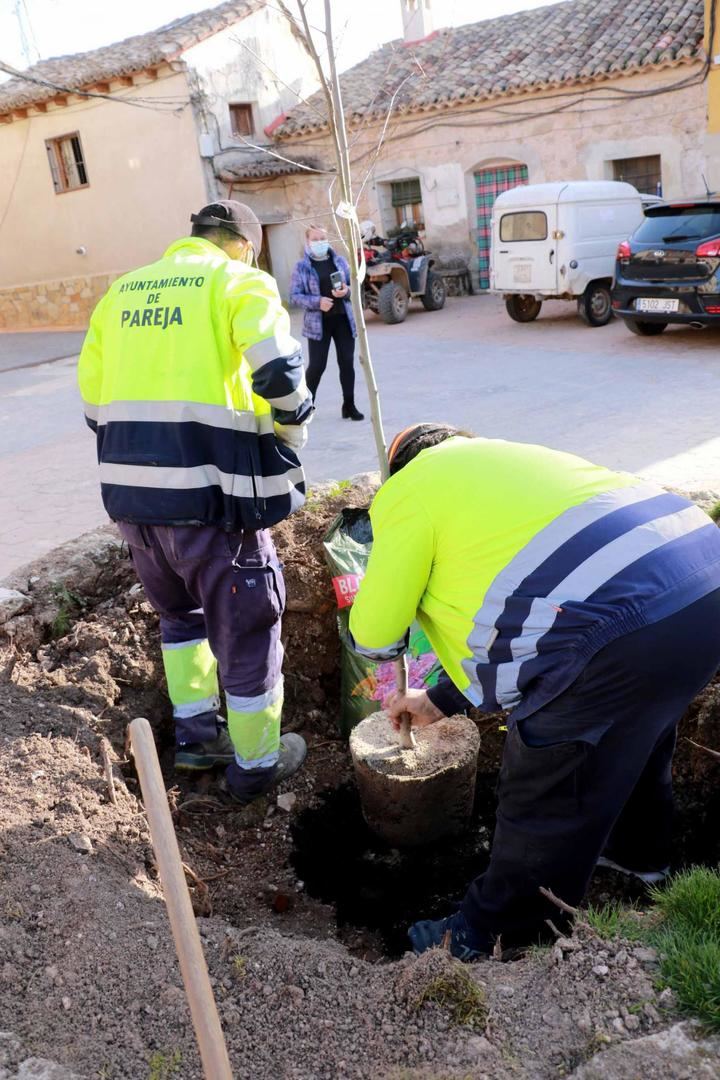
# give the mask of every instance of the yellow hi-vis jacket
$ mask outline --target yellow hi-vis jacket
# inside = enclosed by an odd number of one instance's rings
[[[683,498],[626,474],[618,474],[569,454],[537,446],[488,439],[455,437],[418,455],[381,487],[371,506],[373,545],[366,573],[351,611],[350,630],[357,651],[374,659],[390,659],[404,651],[407,629],[416,614],[448,676],[429,695],[447,715],[471,703],[488,710],[513,707],[516,720],[547,703],[569,686],[596,652],[614,639],[674,613],[720,586],[720,531],[705,513]]]
[[[174,242],[159,261],[128,273],[113,283],[94,311],[79,361],[79,382],[88,424],[96,431],[103,501],[111,519],[148,524],[211,524],[229,530],[266,527],[285,517],[304,502],[304,475],[296,455],[275,438],[274,424],[302,424],[312,416],[312,398],[306,387],[300,345],[291,337],[288,313],[282,307],[275,282],[267,273],[230,259],[220,248],[205,239],[189,237]]]

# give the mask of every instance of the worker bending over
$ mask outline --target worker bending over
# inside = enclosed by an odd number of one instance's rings
[[[443,425],[421,424],[402,432],[391,446],[391,476],[375,497],[371,510],[374,540],[368,568],[351,612],[350,629],[358,653],[379,661],[395,658],[406,648],[408,626],[417,616],[447,674],[433,689],[393,695],[390,707],[395,721],[406,710],[419,727],[476,706],[486,711],[511,710],[499,781],[497,821],[488,869],[472,882],[458,911],[446,918],[416,923],[409,932],[416,953],[448,940],[452,954],[467,961],[491,952],[497,938],[504,947],[532,942],[558,914],[538,891],[542,885],[571,905],[580,903],[597,860],[652,881],[667,873],[672,806],[671,769],[677,725],[688,705],[720,666],[720,531],[703,511],[682,497],[632,477],[544,447],[468,436]]]
[[[282,574],[268,529],[304,503],[304,475],[295,451],[302,449],[314,406],[305,382],[300,345],[290,335],[289,318],[280,301],[275,280],[252,265],[262,246],[262,229],[252,209],[236,201],[220,201],[191,216],[192,234],[173,243],[160,260],[117,279],[95,309],[79,361],[79,380],[88,424],[96,433],[103,503],[129,546],[132,559],[151,605],[159,612],[164,666],[175,719],[176,768],[193,773],[226,764],[226,786],[232,798],[245,803],[298,770],[307,751],[300,735],[279,736],[283,693],[280,628],[285,596]],[[219,716],[218,666],[226,698],[227,722]]]

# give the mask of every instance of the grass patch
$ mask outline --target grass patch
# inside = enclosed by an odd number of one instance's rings
[[[720,502],[717,502],[709,511],[709,515],[713,521],[720,524]]]
[[[149,1067],[148,1080],[169,1080],[178,1074],[182,1058],[181,1051],[176,1049],[172,1054],[164,1054],[159,1051],[154,1052],[149,1061]]]
[[[682,1009],[698,1018],[712,1031],[720,1032],[720,873],[707,868],[695,867],[674,876],[665,886],[651,889],[651,897],[662,917],[650,940],[660,953],[662,977],[673,990]]]
[[[70,630],[75,620],[84,609],[85,603],[81,597],[66,587],[65,583],[57,582],[52,587],[52,594],[57,604],[57,611],[50,628],[52,639],[58,639],[65,636]]]
[[[672,877],[668,883],[650,890],[651,899],[665,920],[677,928],[684,927],[720,937],[720,873],[705,867],[694,867]]]
[[[581,915],[604,939],[618,938],[645,943],[657,949],[660,960],[660,972],[663,982],[672,989],[681,1009],[697,1018],[711,1031],[720,1032],[720,872],[704,867],[694,867],[674,875],[665,885],[653,887],[649,892],[655,910],[644,916],[636,909],[613,903],[597,908],[591,907]]]
[[[652,942],[661,955],[661,976],[672,989],[682,1010],[696,1017],[711,1031],[720,1032],[720,937],[685,927],[678,928],[669,927],[659,932]]]
[[[621,938],[625,940],[641,942],[647,940],[648,928],[645,922],[647,916],[636,908],[625,906],[616,900],[601,906],[592,905],[583,911],[583,918],[600,936],[606,939],[614,939]]]
[[[432,979],[423,989],[414,1006],[419,1010],[425,1003],[434,1003],[448,1011],[454,1024],[484,1031],[487,1019],[487,1007],[485,993],[475,982],[465,968],[459,966],[450,973],[441,975]]]

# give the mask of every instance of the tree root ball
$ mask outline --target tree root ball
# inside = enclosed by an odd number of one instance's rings
[[[378,712],[363,720],[350,735],[350,746],[364,817],[371,829],[393,846],[420,846],[463,832],[472,813],[480,738],[475,723],[463,716],[444,719],[426,727],[414,729],[415,749],[403,751],[398,744],[398,736],[385,712]]]

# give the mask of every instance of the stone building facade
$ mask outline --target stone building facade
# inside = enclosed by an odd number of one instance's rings
[[[514,184],[583,179],[625,179],[647,192],[670,198],[703,193],[704,179],[716,166],[708,158],[706,57],[703,48],[703,0],[571,0],[565,3],[429,34],[424,40],[389,43],[341,77],[344,105],[349,126],[354,190],[364,189],[357,210],[384,234],[412,215],[424,231],[427,246],[440,255],[465,255],[482,287],[486,223],[494,194]],[[238,166],[227,189],[255,204],[268,219],[287,222],[273,226],[274,272],[284,288],[308,218],[331,224],[327,175],[302,172],[259,180]],[[320,117],[325,103],[318,95],[280,119],[274,130],[279,151],[288,158],[327,164],[333,161],[331,141]],[[378,147],[393,94],[393,112],[379,154]]]

